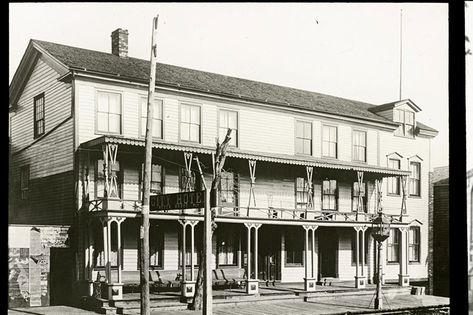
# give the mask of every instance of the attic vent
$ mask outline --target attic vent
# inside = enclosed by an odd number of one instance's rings
[[[111,33],[111,38],[112,54],[118,56],[122,58],[127,58],[128,56],[128,31],[124,29],[119,28]]]

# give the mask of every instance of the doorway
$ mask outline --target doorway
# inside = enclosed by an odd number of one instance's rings
[[[74,265],[71,254],[71,250],[68,248],[50,248],[50,305],[71,305],[72,301],[72,291],[73,271]]]
[[[338,261],[337,257],[339,237],[336,229],[332,228],[320,228],[317,232],[319,253],[318,255],[319,259],[318,264],[319,278],[331,277],[336,278],[338,277]]]
[[[267,282],[267,284],[271,281],[274,285],[274,282],[281,279],[281,266],[280,262],[281,240],[281,234],[277,227],[271,226],[262,226],[258,232],[259,233],[258,238],[258,278]]]

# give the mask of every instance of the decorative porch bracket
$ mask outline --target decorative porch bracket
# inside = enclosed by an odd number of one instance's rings
[[[407,214],[407,185],[408,177],[406,176],[402,176],[401,179],[402,191],[403,197],[402,195],[401,213],[401,219],[404,214]]]
[[[311,166],[306,166],[307,179],[307,183],[306,187],[308,195],[308,201],[306,205],[305,218],[305,219],[309,218],[307,216],[308,213],[307,213],[309,209],[313,209],[313,169],[315,169]]]
[[[380,179],[376,179],[375,182],[377,198],[377,212],[381,212],[382,210],[382,178]]]
[[[185,168],[185,183],[184,188],[186,192],[192,191],[191,190],[191,185],[192,173],[191,169],[192,163],[192,158],[193,154],[190,152],[184,152]]]
[[[255,182],[256,178],[255,177],[256,161],[254,160],[249,160],[248,163],[249,163],[250,183],[249,194],[249,198],[247,210],[247,215],[249,218],[249,210],[252,198],[253,200],[254,205],[256,208],[255,188]]]
[[[102,145],[103,156],[104,160],[104,177],[105,181],[104,190],[104,197],[118,198],[117,173],[119,171],[119,167],[117,162],[117,158],[118,144],[112,144],[108,143]]]
[[[358,198],[357,213],[356,218],[358,221],[358,213],[363,212],[364,212],[363,205],[363,200],[364,196],[362,192],[362,189],[364,184],[363,182],[364,172],[360,171],[357,171],[358,187]]]

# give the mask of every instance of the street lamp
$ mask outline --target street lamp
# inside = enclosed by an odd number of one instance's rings
[[[381,257],[382,243],[389,237],[390,231],[390,222],[382,212],[382,210],[378,212],[378,216],[372,221],[372,236],[378,244],[377,259],[377,284],[376,288],[375,309],[382,309],[382,297],[380,298],[382,289],[381,284],[381,276],[382,270]]]

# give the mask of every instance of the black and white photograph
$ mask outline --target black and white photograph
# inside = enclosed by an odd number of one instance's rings
[[[56,3],[9,3],[8,238],[8,314],[259,314],[450,314],[451,278],[449,211],[450,185],[449,68],[449,3]],[[468,237],[464,242],[465,290],[473,307],[473,210],[461,209],[469,223],[459,226]],[[464,2],[466,78],[472,83],[473,2]],[[467,135],[470,146],[465,179],[469,209],[473,209],[473,125],[467,123]],[[466,114],[473,118],[473,96],[469,88]]]

